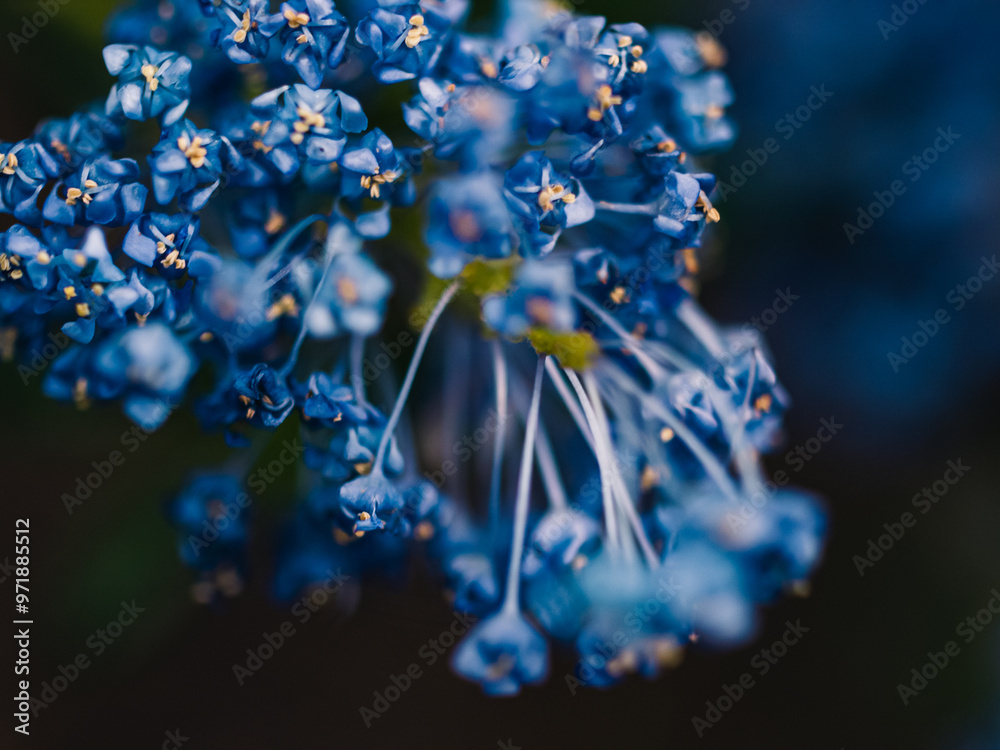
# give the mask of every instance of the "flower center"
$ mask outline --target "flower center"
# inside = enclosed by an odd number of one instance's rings
[[[588,111],[588,118],[595,122],[600,120],[605,112],[613,107],[622,103],[622,96],[613,95],[613,90],[611,86],[604,84],[597,89],[595,96],[597,107],[591,107]]]
[[[399,174],[391,170],[385,172],[376,174],[372,176],[362,176],[360,181],[363,188],[369,189],[371,197],[375,199],[380,197],[380,185],[391,183],[398,178]]]
[[[538,199],[539,207],[545,212],[552,211],[555,207],[555,202],[560,200],[567,204],[573,203],[576,199],[576,195],[572,193],[566,192],[564,186],[557,183],[544,186],[539,192]]]
[[[98,184],[93,180],[88,179],[83,182],[84,189],[73,187],[68,188],[65,203],[70,206],[75,206],[78,200],[82,200],[85,205],[89,205],[92,202],[93,198],[91,193],[99,188]]]
[[[14,175],[19,164],[16,154],[10,153],[5,156],[0,154],[0,164],[5,164],[0,172],[5,175]]]
[[[141,67],[141,72],[144,77],[145,78],[151,92],[155,92],[160,84],[157,76],[159,70],[157,66],[150,64],[146,64]]]
[[[424,23],[425,20],[422,14],[415,14],[408,19],[410,26],[407,32],[405,43],[408,48],[415,48],[424,38],[429,36],[429,29]]]
[[[177,139],[178,148],[182,151],[193,167],[200,168],[205,165],[207,150],[203,147],[201,138],[198,135],[191,139],[186,135],[182,135]]]
[[[233,38],[236,43],[243,43],[246,39],[251,26],[251,14],[249,9],[247,9],[242,17],[241,27],[234,32]]]
[[[311,110],[304,106],[299,106],[296,111],[300,119],[294,123],[293,128],[295,132],[291,135],[290,139],[294,144],[298,145],[302,143],[304,139],[304,135],[312,129],[321,129],[325,127],[326,122],[324,116]]]
[[[359,298],[358,290],[355,284],[351,279],[346,278],[342,278],[337,281],[337,290],[344,302],[350,305],[355,304]]]
[[[296,29],[309,24],[311,19],[307,13],[297,12],[291,9],[285,10],[283,15],[287,22],[288,26],[292,29]]]

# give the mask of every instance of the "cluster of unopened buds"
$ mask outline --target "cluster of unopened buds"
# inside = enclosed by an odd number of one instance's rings
[[[825,518],[813,498],[764,481],[759,456],[778,444],[787,399],[758,337],[717,328],[693,299],[703,232],[721,217],[710,201],[716,178],[697,170],[698,155],[727,146],[735,134],[724,112],[731,99],[722,51],[711,35],[606,22],[530,0],[509,0],[491,25],[470,23],[462,0],[335,7],[331,0],[150,0],[136,3],[110,20],[104,60],[114,81],[107,99],[64,119],[45,121],[26,139],[0,145],[0,210],[14,221],[0,237],[0,337],[6,358],[27,357],[57,327],[73,342],[44,373],[44,393],[80,406],[119,401],[128,417],[150,431],[183,405],[236,449],[233,462],[190,477],[170,506],[182,557],[196,572],[195,596],[206,603],[239,593],[246,575],[253,506],[243,486],[260,452],[297,429],[303,457],[293,468],[302,498],[278,539],[275,595],[291,602],[341,568],[358,575],[394,575],[419,551],[457,609],[480,619],[450,656],[455,670],[493,694],[511,694],[546,679],[554,648],[575,652],[581,681],[601,686],[673,665],[687,643],[733,645],[753,634],[758,605],[803,588],[821,553]],[[381,130],[368,122],[383,89],[412,88],[412,96]],[[157,144],[142,144],[144,128],[125,138],[135,121],[159,128]],[[395,358],[410,359],[400,386],[392,384]],[[616,657],[601,656],[613,638]]]

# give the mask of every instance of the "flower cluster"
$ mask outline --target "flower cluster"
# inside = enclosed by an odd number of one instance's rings
[[[78,406],[119,401],[129,417],[152,430],[183,404],[238,452],[236,461],[190,480],[170,507],[184,562],[195,569],[200,602],[241,592],[251,527],[243,481],[275,429],[297,428],[302,449],[288,452],[304,497],[281,532],[274,592],[289,600],[339,567],[392,574],[419,549],[458,608],[482,618],[452,654],[453,669],[491,694],[509,695],[546,678],[552,647],[577,653],[579,681],[600,686],[673,665],[685,643],[735,644],[753,634],[757,605],[804,586],[823,549],[824,516],[813,498],[763,480],[760,455],[778,445],[787,399],[760,339],[718,328],[694,301],[703,234],[721,216],[711,200],[716,178],[697,169],[698,153],[727,145],[734,132],[723,111],[732,97],[720,66],[725,56],[709,36],[578,16],[531,0],[512,1],[493,37],[469,34],[462,0],[380,5],[357,18],[327,0],[289,0],[273,10],[266,0],[146,0],[115,16],[103,59],[115,81],[107,100],[0,147],[0,210],[15,222],[0,238],[0,354],[24,357],[56,326],[74,342],[45,373],[44,392]],[[408,88],[402,115],[410,134],[373,127],[367,118],[383,86]],[[161,134],[152,151],[126,157],[132,121],[146,121]],[[418,366],[433,358],[445,388],[415,389]],[[394,387],[393,360],[406,356],[410,365]],[[449,328],[447,346],[431,336],[439,322]]]

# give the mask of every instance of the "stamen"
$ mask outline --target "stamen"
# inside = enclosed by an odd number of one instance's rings
[[[233,37],[234,41],[238,43],[243,43],[246,39],[251,26],[251,14],[249,9],[247,9],[244,14],[242,20],[241,27],[234,32]]]
[[[155,92],[160,84],[157,76],[159,70],[157,66],[150,64],[146,64],[141,67],[141,72],[146,80],[151,92]]]
[[[283,14],[290,28],[295,29],[310,24],[310,18],[308,14],[304,13],[298,13],[292,9],[286,9]]]
[[[406,34],[405,43],[408,48],[415,48],[425,37],[429,36],[429,29],[424,23],[425,20],[422,14],[415,14],[408,19],[410,27]]]

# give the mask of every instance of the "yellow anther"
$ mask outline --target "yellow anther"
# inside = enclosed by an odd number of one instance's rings
[[[640,57],[643,53],[643,48],[639,45],[633,45],[630,50],[631,55],[634,57]]]
[[[480,66],[480,69],[483,75],[488,78],[496,78],[498,74],[498,69],[495,63],[489,60],[483,60]]]
[[[234,32],[233,37],[234,41],[238,43],[242,43],[245,41],[251,26],[251,14],[249,9],[247,9],[244,14],[242,20],[241,27]]]
[[[86,317],[90,315],[90,309],[88,303],[76,303],[75,308],[76,314],[81,317]]]
[[[721,217],[717,209],[713,207],[706,194],[702,191],[700,194],[696,205],[704,211],[707,223],[714,223],[719,221]]]
[[[271,121],[256,121],[252,123],[251,128],[254,132],[261,136],[265,135],[270,127]]]
[[[9,259],[6,253],[0,253],[0,270],[5,272],[10,270],[11,264]]]
[[[209,331],[204,331],[206,332],[201,333],[199,337],[199,341],[206,343],[212,341],[214,337],[213,333]]]
[[[271,235],[275,234],[283,229],[287,223],[285,218],[281,213],[272,208],[269,217],[264,227],[266,232]]]
[[[531,319],[543,325],[550,325],[554,319],[555,307],[550,299],[535,296],[528,299],[526,303],[526,309]]]
[[[296,37],[296,42],[299,44],[303,44],[308,43],[309,37],[305,32]]]
[[[719,119],[723,117],[725,112],[724,108],[719,105],[711,105],[705,109],[705,117],[712,119]]]
[[[175,264],[178,260],[180,254],[177,249],[174,249],[166,255],[161,262],[161,265],[168,268]],[[183,268],[183,265],[178,267]]]
[[[364,462],[355,463],[354,468],[360,475],[365,476],[370,474],[372,467],[372,461]],[[338,416],[338,420],[341,418]]]
[[[643,74],[647,72],[648,66],[646,62],[642,60],[634,60],[629,69],[634,73],[639,74]]]
[[[103,294],[105,290],[103,285],[99,283],[96,283],[91,286],[91,292],[96,295],[99,296]]]
[[[36,261],[41,264],[46,265],[51,262],[51,255],[45,250],[40,250],[36,256]]]
[[[359,298],[358,290],[354,282],[350,278],[342,277],[337,282],[336,287],[338,293],[345,303],[349,305],[356,303]]]
[[[298,315],[298,307],[294,296],[290,294],[285,294],[278,300],[268,308],[266,315],[268,320],[274,320],[283,315]]]
[[[90,403],[88,398],[87,391],[88,383],[86,379],[81,377],[75,382],[73,392],[73,399],[76,406],[81,409],[88,407]]]
[[[627,35],[622,35],[618,41],[618,47],[621,48],[629,47],[633,42],[632,38]]]
[[[10,272],[10,278],[16,280],[20,279],[23,275],[23,271],[19,269],[16,269]]]
[[[626,300],[627,296],[627,290],[623,286],[618,286],[609,295],[611,300],[616,304],[620,304]]]
[[[727,60],[727,54],[725,50],[715,37],[710,33],[706,31],[698,34],[695,39],[699,53],[707,66],[711,68],[718,68],[724,66]]]
[[[692,274],[697,273],[699,269],[699,265],[696,254],[695,248],[690,247],[684,249],[682,252],[686,270]]]
[[[157,90],[159,83],[157,76],[158,72],[158,67],[151,64],[146,64],[141,67],[141,72],[146,80],[151,92],[155,92]]]
[[[665,152],[671,152],[677,150],[677,144],[674,140],[670,138],[666,138],[666,139],[657,143],[656,147],[658,151]]]
[[[135,318],[139,327],[143,327],[147,320],[149,314],[142,314],[136,313]]]
[[[295,29],[310,23],[310,18],[308,14],[304,13],[298,13],[291,9],[286,9],[283,14],[290,28]]]
[[[304,139],[303,134],[295,132],[290,137],[290,141],[295,145],[299,145],[303,143]]]
[[[16,328],[10,327],[0,329],[0,360],[5,361],[9,361],[13,359],[18,332]]]
[[[410,27],[407,33],[405,41],[406,46],[412,49],[418,45],[425,37],[429,36],[429,29],[424,23],[425,20],[422,14],[414,14],[408,20]]]
[[[596,93],[596,100],[602,111],[602,112],[622,103],[622,97],[614,95],[612,87],[606,84],[602,84],[598,89]]]
[[[673,439],[675,435],[674,431],[668,427],[663,427],[660,432],[659,436],[662,442],[666,443]]]
[[[83,191],[78,188],[72,187],[67,189],[67,196],[65,200],[65,204],[72,206],[76,205],[77,200],[84,196]]]
[[[69,300],[77,296],[77,294],[74,286],[68,284],[63,290],[66,300]]]
[[[538,198],[538,206],[545,212],[552,211],[555,207],[555,202],[560,200],[567,204],[573,203],[576,199],[575,194],[566,192],[564,186],[557,183],[553,183],[544,187],[539,191]]]
[[[6,175],[13,175],[20,164],[15,154],[6,154],[6,163],[2,169],[2,173]],[[0,163],[3,163],[4,159],[2,155],[0,155]]]
[[[431,522],[425,520],[420,522],[414,527],[413,536],[417,541],[425,541],[433,537],[435,532],[435,528]]]
[[[363,521],[367,521],[370,520],[371,516],[368,512],[364,511],[362,511],[358,516],[359,520]]]
[[[85,267],[87,262],[87,258],[85,254],[81,252],[76,252],[73,256],[74,263],[80,267]]]
[[[203,147],[201,138],[198,135],[191,139],[186,135],[182,135],[177,140],[178,147],[194,168],[200,168],[204,166],[207,154],[207,150]]]
[[[754,405],[755,410],[759,412],[766,413],[770,411],[773,404],[773,400],[771,394],[763,394],[755,400]]]

